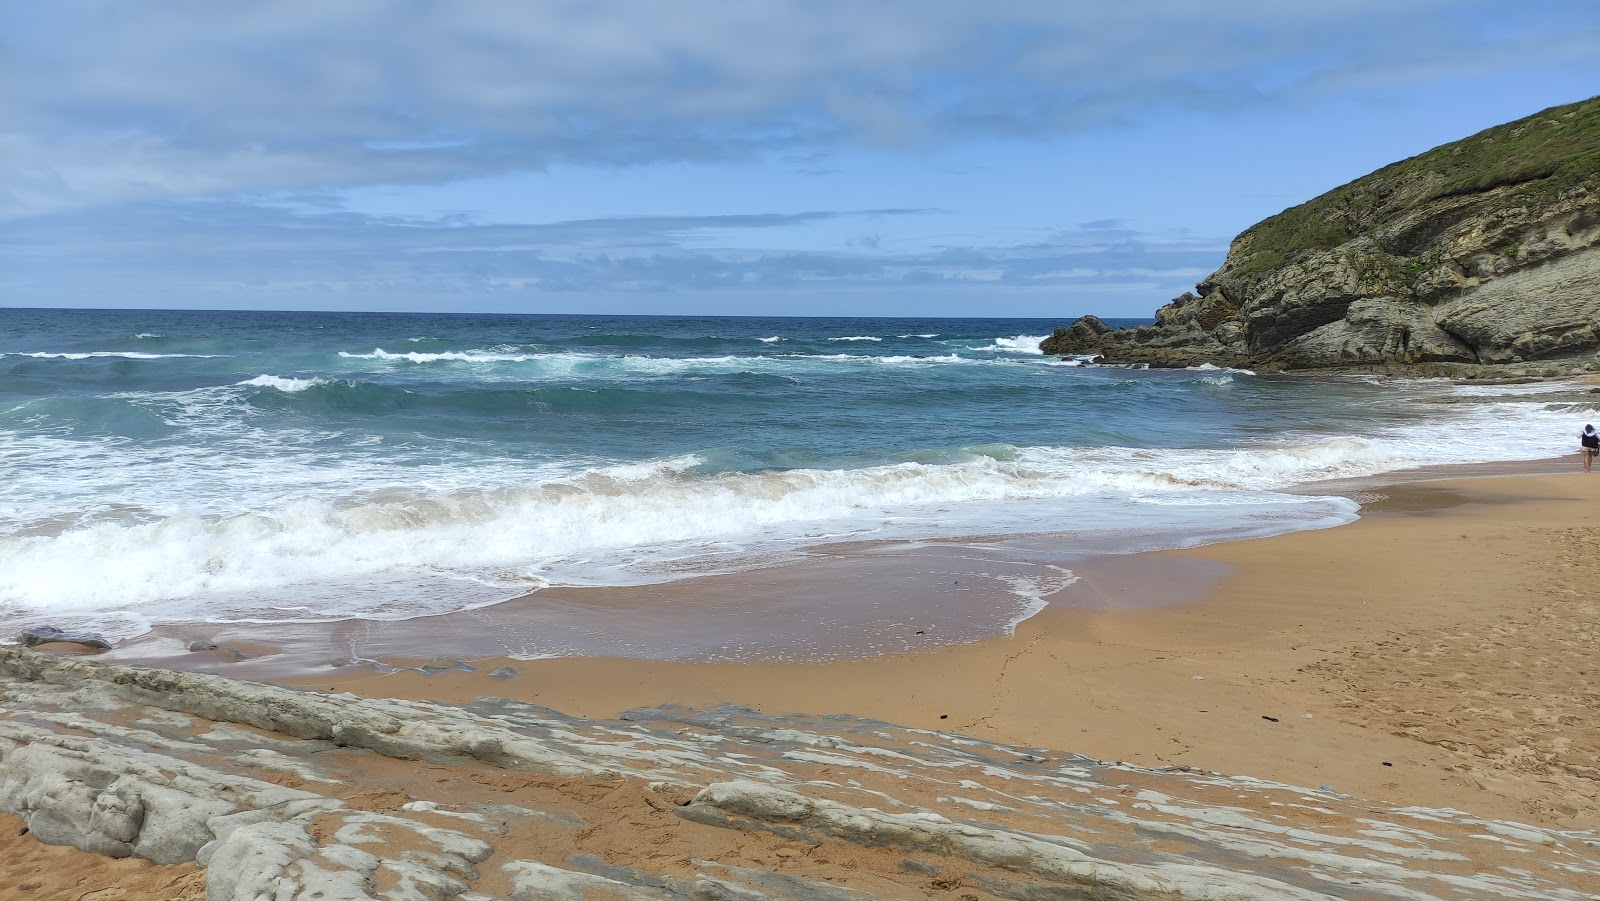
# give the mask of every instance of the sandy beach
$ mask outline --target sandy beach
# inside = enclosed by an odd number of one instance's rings
[[[205,876],[191,864],[164,866],[134,858],[114,859],[86,853],[68,846],[45,844],[28,837],[22,818],[9,814],[0,814],[0,899],[70,899],[76,901],[201,901],[205,898]]]
[[[1600,577],[1600,478],[1548,465],[1545,474],[1470,478],[1359,488],[1363,517],[1353,525],[1190,549],[1085,561],[1062,598],[1006,637],[853,661],[818,663],[668,662],[611,658],[471,660],[474,671],[376,673],[350,665],[283,682],[365,696],[462,701],[497,695],[604,722],[631,708],[733,704],[771,715],[845,713],[907,727],[960,733],[993,742],[1136,764],[1251,777],[1338,793],[1358,805],[1446,808],[1554,829],[1592,830],[1600,825],[1600,770],[1596,766],[1600,602],[1591,588]],[[553,804],[604,830],[511,832],[496,861],[549,846],[652,865],[692,878],[700,860],[726,860],[884,891],[938,894],[963,883],[932,856],[909,884],[902,855],[695,827],[689,832],[640,781],[531,777],[467,767],[339,758],[352,769],[325,784],[351,808],[391,812],[441,792],[456,802]],[[202,897],[204,876],[193,868],[114,860],[37,842],[10,816],[0,818],[1,897],[127,901]],[[1487,846],[1464,866],[1516,865]],[[309,784],[287,772],[265,777],[285,787]],[[229,667],[196,653],[197,668],[226,673]],[[916,793],[903,776],[881,783],[887,790]],[[501,665],[519,670],[511,679],[487,675]],[[1123,770],[1122,780],[1143,780],[1145,770]],[[967,883],[963,897],[990,898]]]
[[[1056,604],[1021,624],[1015,635],[923,652],[823,664],[682,663],[606,658],[470,661],[476,672],[362,674],[355,668],[329,669],[298,684],[367,695],[457,700],[499,695],[594,718],[669,702],[701,707],[728,702],[771,714],[844,712],[902,725],[956,731],[999,742],[1077,752],[1103,759],[1248,775],[1399,804],[1449,807],[1556,827],[1595,828],[1600,807],[1599,728],[1590,714],[1600,700],[1600,672],[1592,656],[1600,641],[1600,532],[1600,477],[1566,473],[1424,482],[1365,490],[1362,519],[1346,527],[1077,564],[1080,581],[1063,592],[1073,605]],[[485,675],[503,664],[520,671],[513,679]]]

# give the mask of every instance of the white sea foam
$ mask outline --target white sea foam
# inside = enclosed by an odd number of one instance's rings
[[[826,354],[783,353],[756,356],[731,354],[713,356],[669,357],[634,354],[602,354],[575,352],[522,353],[496,349],[480,349],[463,351],[394,353],[378,348],[370,353],[338,352],[342,359],[416,364],[453,363],[502,365],[518,363],[517,379],[564,379],[574,376],[603,377],[610,373],[619,377],[670,376],[697,373],[723,373],[786,370],[823,365],[891,366],[934,362],[973,365],[1015,365],[1022,360],[988,357],[964,357],[954,353],[929,355],[846,353]]]
[[[593,475],[598,478],[609,479],[619,482],[641,482],[649,480],[679,476],[705,463],[705,459],[697,454],[686,454],[673,457],[632,463],[616,464],[593,470]]]
[[[468,580],[502,597],[545,583],[652,581],[664,577],[652,563],[731,553],[747,556],[774,542],[822,535],[912,537],[939,534],[957,517],[942,509],[950,504],[1088,496],[1119,485],[1122,490],[1169,490],[1184,483],[1157,469],[1134,468],[1089,479],[1062,478],[1072,467],[1048,465],[1049,455],[1009,462],[986,457],[951,465],[900,464],[855,470],[800,470],[694,477],[695,457],[595,469],[538,484],[436,492],[394,484],[358,495],[298,497],[225,516],[177,512],[164,516],[100,521],[50,535],[29,535],[1,540],[0,602],[44,612],[75,613],[199,597],[249,599],[263,616],[272,608],[304,607],[304,616],[352,615],[351,603],[381,616],[391,594],[347,596],[352,584],[388,585],[455,574],[458,598],[479,596],[465,586]],[[984,529],[1005,531],[996,510],[977,517]],[[409,590],[408,616],[429,602]],[[1029,529],[1046,528],[1049,520],[1029,515]],[[1054,526],[1073,527],[1065,516]],[[968,517],[964,531],[980,524]]]
[[[953,353],[934,355],[907,355],[903,354],[881,355],[857,354],[833,354],[785,355],[775,358],[799,362],[821,362],[873,366],[936,363],[951,363],[973,365],[987,365],[997,361],[962,357]]]
[[[390,361],[404,361],[419,364],[441,362],[497,363],[502,362],[523,362],[538,359],[540,355],[531,354],[484,351],[449,351],[432,353],[422,352],[408,352],[396,353],[386,351],[380,347],[369,353],[352,353],[341,350],[338,355],[342,358],[351,359],[368,359]]]
[[[317,453],[313,435],[302,458],[283,451],[261,460],[247,428],[230,448],[148,448],[149,460],[110,440],[97,444],[39,437],[7,446],[22,474],[0,513],[0,603],[23,610],[134,630],[143,619],[405,617],[495,601],[550,583],[609,584],[657,580],[763,560],[809,543],[856,538],[908,539],[1015,531],[1077,533],[1102,550],[1127,550],[1342,522],[1355,515],[1349,501],[1277,493],[1292,484],[1433,464],[1546,456],[1565,450],[1569,415],[1529,402],[1466,407],[1455,416],[1363,436],[1287,435],[1226,449],[1097,447],[976,447],[968,460],[943,464],[903,463],[854,469],[700,474],[707,461],[693,454],[636,463],[587,466],[451,461],[419,467],[349,453],[335,460]],[[144,480],[117,490],[151,499],[145,507],[63,517],[61,503],[96,505],[113,480]],[[226,401],[228,388],[196,391],[194,417]],[[182,487],[224,483],[229,491],[193,498]],[[84,484],[93,472],[107,485]]]
[[[1023,607],[1007,624],[1007,634],[1015,634],[1016,626],[1047,608],[1049,597],[1077,582],[1078,578],[1072,571],[1064,567],[1046,564],[1035,568],[1036,575],[1000,575],[1000,579],[1008,584],[1012,593],[1023,601]]]
[[[1590,386],[1573,382],[1553,381],[1544,381],[1524,384],[1456,384],[1451,386],[1453,394],[1460,397],[1485,398],[1533,398],[1542,396],[1572,394],[1574,390],[1587,391]]]
[[[151,339],[164,337],[163,335],[152,333],[138,333],[133,337],[140,339]]]
[[[1219,366],[1209,362],[1205,362],[1194,366],[1186,367],[1186,371],[1209,372],[1222,372],[1234,374],[1255,375],[1254,371],[1248,369],[1227,367]]]
[[[1043,354],[1039,344],[1049,335],[1018,335],[1016,336],[995,338],[992,344],[978,349],[983,350],[1031,354]]]
[[[826,340],[833,341],[872,342],[880,342],[884,339],[874,336],[845,336],[841,337],[831,337]]]
[[[94,358],[120,358],[146,360],[173,358],[214,358],[221,355],[172,353],[164,354],[127,351],[100,351],[98,352],[20,352],[0,353],[0,356],[12,356],[47,359],[57,359],[80,360]]]
[[[726,355],[691,357],[664,357],[639,354],[605,354],[567,351],[536,353],[523,352],[511,347],[503,346],[494,348],[436,352],[390,352],[378,347],[369,353],[338,352],[339,357],[348,360],[373,360],[388,363],[432,364],[437,363],[502,364],[532,364],[518,369],[518,378],[566,377],[576,374],[600,374],[607,370],[617,370],[618,374],[676,374],[695,371],[737,371],[770,366],[778,359],[806,359],[805,355],[755,356]]]
[[[328,380],[317,378],[301,378],[285,377],[263,374],[235,384],[242,386],[272,388],[287,393],[299,393],[317,385],[326,384]]]
[[[892,365],[912,363],[919,364],[936,363],[976,364],[981,365],[988,361],[972,360],[953,354],[943,354],[941,355],[895,355],[875,356],[863,358],[853,358],[858,361],[864,359],[878,365]]]
[[[759,337],[754,339],[763,343],[775,343],[784,340],[781,336],[770,336],[768,337]]]
[[[939,337],[938,333],[922,333],[920,334],[903,334],[895,336],[901,339],[917,338],[930,339]]]

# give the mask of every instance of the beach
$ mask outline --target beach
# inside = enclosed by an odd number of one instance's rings
[[[1600,579],[1600,482],[1564,459],[1544,466],[1551,474],[1425,482],[1366,489],[1363,516],[1348,526],[1081,564],[1078,582],[1064,591],[1078,607],[1052,606],[1018,626],[1015,635],[923,652],[823,664],[768,664],[581,658],[519,661],[489,657],[470,661],[477,671],[362,673],[355,667],[329,670],[292,681],[307,688],[459,701],[492,694],[590,717],[613,717],[628,709],[670,703],[701,707],[729,703],[768,713],[838,713],[1149,766],[1186,766],[1338,791],[1395,804],[1450,807],[1562,828],[1595,829],[1600,787],[1593,756],[1600,732],[1591,715],[1600,685],[1593,654],[1600,627],[1592,586]],[[489,678],[500,665],[519,670],[514,679]]]
[[[1565,450],[1595,406],[1591,382],[1264,375],[1212,366],[1147,371],[1050,356],[1014,321],[39,313],[0,341],[10,491],[0,511],[0,628],[98,632],[110,649],[46,643],[41,654],[0,646],[0,800],[31,827],[0,821],[4,880],[35,897],[133,898],[195,896],[201,879],[272,885],[260,842],[368,888],[390,877],[433,880],[441,897],[547,897],[553,886],[646,882],[678,892],[811,898],[833,883],[881,897],[1033,897],[1095,872],[1123,892],[1158,884],[1178,898],[1254,884],[1262,898],[1316,897],[1378,871],[1384,898],[1426,878],[1438,898],[1479,898],[1478,869],[1561,901],[1596,881],[1596,683],[1597,478]],[[166,862],[140,869],[39,841]],[[433,829],[468,830],[424,854]]]
[[[14,82],[0,139],[0,317],[0,901],[1600,901],[1600,411],[1600,4],[1550,0],[1507,18],[1489,5],[953,4],[291,4],[147,11],[67,2],[3,18]]]
[[[1600,697],[1593,652],[1600,630],[1593,585],[1600,576],[1600,481],[1560,459],[1499,468],[1529,473],[1359,486],[1363,515],[1350,525],[1186,549],[1079,561],[1076,581],[1009,635],[922,651],[817,663],[694,662],[605,658],[452,660],[448,666],[379,673],[359,664],[279,677],[287,685],[364,697],[470,702],[490,695],[503,710],[523,701],[607,731],[626,710],[632,720],[660,719],[664,710],[748,708],[789,738],[834,718],[905,738],[870,757],[906,770],[839,787],[827,766],[806,768],[808,792],[882,790],[929,805],[951,800],[915,786],[931,772],[914,768],[903,752],[945,733],[1046,761],[1076,754],[1113,763],[1124,796],[1143,782],[1166,798],[1183,774],[1223,774],[1270,793],[1254,801],[1245,787],[1225,810],[1281,819],[1296,791],[1318,837],[1352,828],[1327,805],[1349,803],[1369,829],[1395,811],[1412,811],[1431,824],[1451,815],[1490,818],[1489,832],[1548,843],[1595,834],[1600,787],[1593,756],[1600,732],[1590,714]],[[719,829],[683,831],[642,781],[616,778],[529,778],[494,767],[378,762],[331,780],[310,775],[305,765],[326,766],[326,751],[298,755],[266,732],[269,769],[254,774],[286,787],[329,783],[345,806],[398,813],[445,799],[478,811],[506,802],[554,809],[606,827],[571,834],[516,827],[496,846],[531,853],[595,854],[694,876],[712,859],[859,887],[885,898],[962,888],[971,898],[997,897],[962,862],[878,852],[831,840],[819,846]],[[202,896],[194,866],[159,866],[46,847],[8,827],[0,837],[6,880],[32,898],[65,893],[105,901]],[[1466,846],[1462,875],[1523,864],[1513,852],[1484,844],[1483,825],[1463,826]],[[263,657],[228,665],[203,652],[189,655],[196,669],[228,674],[272,660],[269,628],[249,648]],[[1582,892],[1596,886],[1576,870],[1558,881]],[[1015,799],[1014,774],[985,789]],[[807,738],[797,747],[844,747],[837,738]],[[691,745],[712,719],[678,731]],[[460,624],[441,616],[435,636]],[[816,763],[848,761],[836,750]],[[679,749],[676,767],[697,766]]]

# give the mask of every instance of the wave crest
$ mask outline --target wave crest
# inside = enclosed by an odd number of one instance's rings
[[[286,393],[299,393],[314,387],[328,383],[326,379],[316,378],[303,378],[283,377],[266,374],[262,374],[235,384],[239,386],[271,388]]]

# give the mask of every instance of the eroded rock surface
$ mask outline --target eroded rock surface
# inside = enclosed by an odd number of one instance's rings
[[[0,810],[21,815],[38,838],[98,853],[206,866],[208,899],[652,899],[1063,898],[1094,899],[1533,898],[1578,901],[1600,892],[1600,834],[1486,820],[1456,811],[1387,807],[1326,792],[1186,770],[1152,770],[842,717],[768,717],[735,708],[704,712],[673,708],[634,711],[618,721],[591,721],[501,699],[457,706],[303,692],[209,676],[86,663],[0,647]]]

